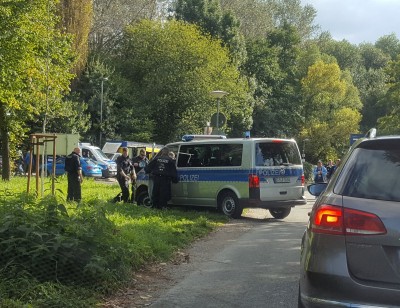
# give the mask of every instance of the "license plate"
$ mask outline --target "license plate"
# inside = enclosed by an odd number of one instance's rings
[[[274,179],[274,183],[290,183],[290,178],[288,177],[275,177]]]

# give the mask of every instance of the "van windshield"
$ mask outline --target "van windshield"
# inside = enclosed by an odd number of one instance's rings
[[[105,152],[101,152],[103,151],[99,149],[94,149],[94,150],[98,156],[104,160],[109,160],[109,158],[103,153]]]
[[[256,143],[256,166],[270,166],[293,165],[301,165],[301,158],[297,146],[294,142],[284,142],[270,142]]]

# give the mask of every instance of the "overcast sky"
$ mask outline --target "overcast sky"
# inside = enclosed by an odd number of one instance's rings
[[[364,42],[375,43],[379,37],[393,33],[400,39],[400,0],[300,0],[304,4],[310,4],[316,9],[317,13],[315,23],[321,26],[321,30],[330,32],[334,40],[341,40],[345,39],[352,43],[357,44]]]

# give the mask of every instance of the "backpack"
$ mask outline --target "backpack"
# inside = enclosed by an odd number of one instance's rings
[[[70,155],[66,156],[65,161],[65,165],[64,170],[67,172],[71,172],[72,170],[72,157],[73,156]]]

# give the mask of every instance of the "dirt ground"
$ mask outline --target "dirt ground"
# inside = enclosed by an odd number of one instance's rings
[[[106,299],[100,307],[105,308],[128,308],[145,307],[149,306],[161,296],[165,292],[181,280],[192,271],[196,270],[197,266],[203,261],[207,260],[218,250],[222,248],[231,241],[239,237],[246,232],[255,224],[265,222],[272,218],[266,210],[260,209],[251,209],[246,211],[245,215],[246,219],[232,220],[223,226],[212,232],[205,237],[196,241],[186,249],[177,251],[171,260],[166,263],[151,264],[133,274],[131,282],[124,288],[111,297]]]

